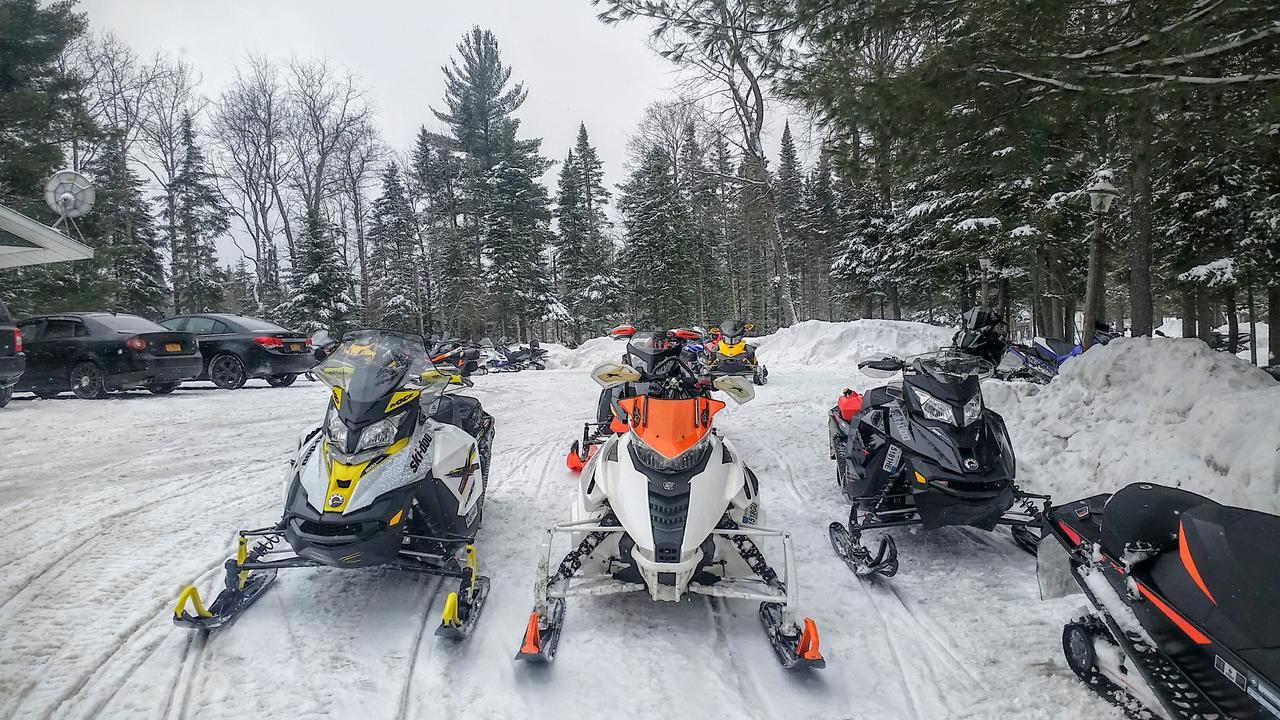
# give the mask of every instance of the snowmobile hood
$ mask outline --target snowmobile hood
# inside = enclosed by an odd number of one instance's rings
[[[671,400],[640,396],[620,400],[619,404],[630,417],[629,424],[630,430],[644,445],[668,459],[676,459],[699,443],[710,431],[713,417],[727,406],[723,401],[699,397],[677,400]]]

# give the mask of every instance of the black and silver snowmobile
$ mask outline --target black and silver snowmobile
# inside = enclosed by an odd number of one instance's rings
[[[1049,383],[1057,374],[1056,366],[1047,363],[1033,347],[1009,341],[1007,324],[999,313],[984,307],[973,307],[963,315],[961,325],[953,337],[952,345],[958,350],[985,360],[993,365],[995,378],[1006,380],[1023,380],[1041,384]]]
[[[884,373],[902,372],[903,384],[874,388],[863,397],[847,389],[829,415],[830,446],[839,485],[852,504],[847,525],[834,521],[828,529],[835,552],[858,574],[892,576],[898,571],[897,548],[891,536],[885,535],[874,554],[861,544],[862,534],[868,530],[914,526],[933,529],[945,526],[967,526],[991,531],[998,525],[1009,525],[1018,544],[1033,552],[1039,538],[1034,529],[1039,511],[1033,501],[1048,498],[1022,492],[1015,484],[1015,458],[1002,417],[985,406],[979,381],[993,372],[988,362],[950,349],[906,359],[889,358],[859,363],[861,368]]]
[[[447,595],[438,635],[461,637],[473,630],[488,595],[489,579],[478,574],[473,540],[480,527],[495,424],[476,399],[451,392],[469,383],[453,365],[434,366],[421,336],[374,330],[353,332],[314,371],[332,390],[324,424],[304,436],[290,465],[283,516],[275,526],[238,532],[236,556],[225,562],[225,588],[206,609],[194,585],[184,588],[173,611],[175,624],[210,631],[230,623],[265,591],[281,568],[326,566],[346,569],[379,567],[459,579],[458,590]]]
[[[1145,483],[1129,485],[1113,495],[1098,495],[1047,510],[1038,562],[1042,596],[1047,599],[1083,592],[1092,606],[1063,628],[1063,646],[1069,666],[1086,683],[1134,717],[1144,716],[1135,701],[1164,720],[1280,718],[1280,615],[1274,606],[1280,593],[1280,516],[1223,505],[1184,490]]]

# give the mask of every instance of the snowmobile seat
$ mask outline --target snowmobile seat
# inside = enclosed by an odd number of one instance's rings
[[[1058,338],[1042,338],[1043,346],[1056,355],[1058,357],[1045,358],[1055,361],[1061,358],[1071,355],[1075,348],[1074,344]]]
[[[459,427],[474,437],[479,438],[482,434],[485,414],[479,400],[465,395],[441,395],[435,410],[431,415],[432,419]]]
[[[881,407],[893,402],[900,401],[903,397],[901,388],[897,386],[889,385],[874,388],[868,391],[863,397],[863,407]]]
[[[1280,546],[1272,540],[1280,536],[1280,517],[1264,513],[1207,502],[1183,512],[1179,519],[1181,534],[1177,552],[1164,553],[1150,567],[1151,582],[1176,610],[1194,621],[1216,640],[1224,644],[1273,680],[1280,678],[1280,613],[1275,613],[1275,599],[1280,593]]]
[[[1112,495],[1105,507],[1101,524],[1101,538],[1104,551],[1118,559],[1124,559],[1126,545],[1143,545],[1161,554],[1178,547],[1178,527],[1181,514],[1205,504],[1217,504],[1204,497],[1184,490],[1147,483],[1133,483]]]

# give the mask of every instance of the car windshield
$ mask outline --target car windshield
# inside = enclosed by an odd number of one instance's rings
[[[969,354],[947,350],[940,351],[909,357],[907,365],[920,374],[928,376],[942,383],[960,383],[973,375],[981,379],[992,376],[994,369],[990,362]]]
[[[422,337],[386,331],[370,331],[348,333],[338,348],[316,368],[321,380],[330,386],[341,389],[344,396],[359,402],[374,401],[400,388],[411,387],[442,390],[454,376],[447,369],[437,370],[429,358]]]
[[[106,315],[92,316],[91,319],[111,330],[120,333],[166,332],[166,328],[156,323],[134,315],[122,314]]]
[[[287,329],[271,322],[251,317],[237,316],[231,319],[234,324],[238,325],[248,332],[289,332]]]

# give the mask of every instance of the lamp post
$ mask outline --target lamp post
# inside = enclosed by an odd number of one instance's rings
[[[1111,181],[1110,171],[1099,171],[1086,191],[1090,197],[1093,226],[1089,249],[1089,260],[1085,304],[1083,336],[1081,340],[1081,347],[1086,351],[1093,345],[1096,327],[1105,304],[1105,247],[1103,237],[1103,216],[1109,212],[1113,201],[1120,194]]]

